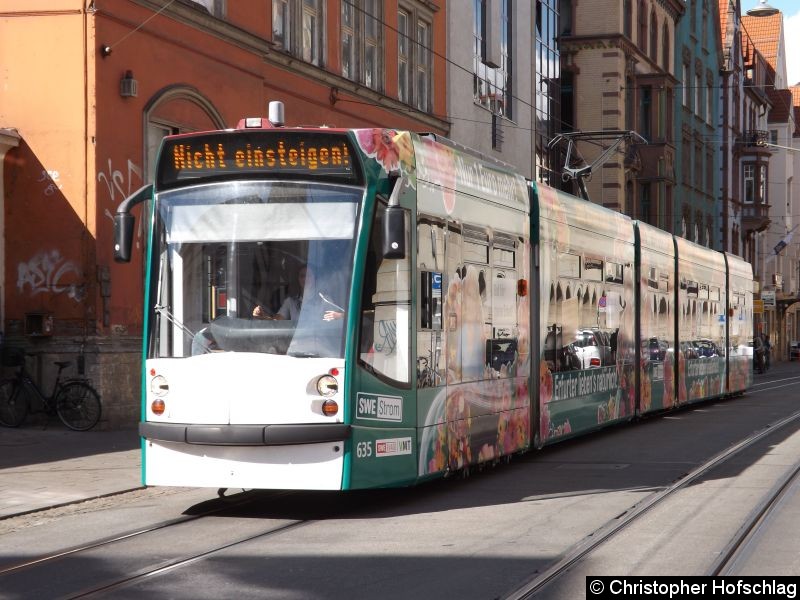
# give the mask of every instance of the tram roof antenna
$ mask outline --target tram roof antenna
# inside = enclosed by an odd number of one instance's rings
[[[601,131],[581,131],[558,134],[548,142],[548,148],[553,149],[563,140],[567,140],[567,148],[562,176],[563,181],[573,180],[577,182],[581,197],[587,201],[591,201],[586,186],[586,181],[594,171],[601,167],[623,142],[647,144],[647,140],[635,131],[629,130],[603,130]],[[602,141],[605,140],[614,140],[594,161],[587,165],[581,156],[584,165],[576,168],[570,166],[572,159],[573,151],[577,153],[576,141]]]

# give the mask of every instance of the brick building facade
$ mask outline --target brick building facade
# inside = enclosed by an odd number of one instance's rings
[[[138,420],[143,278],[141,229],[133,265],[116,265],[111,257],[112,215],[123,198],[152,179],[152,169],[160,139],[166,134],[234,126],[241,117],[265,115],[268,100],[285,102],[287,125],[325,124],[343,127],[383,126],[449,133],[446,111],[446,17],[444,0],[353,0],[258,0],[242,2],[211,0],[6,0],[0,10],[0,64],[4,77],[0,92],[0,157],[4,156],[0,192],[4,239],[0,245],[0,264],[4,269],[0,320],[6,341],[34,353],[27,366],[44,386],[54,377],[53,360],[66,359],[81,367],[103,395],[105,427],[130,424]]]

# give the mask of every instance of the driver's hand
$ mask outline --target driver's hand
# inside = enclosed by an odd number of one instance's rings
[[[275,318],[267,312],[265,308],[258,304],[253,310],[252,315],[254,318],[268,320],[272,320]]]
[[[328,321],[337,320],[343,318],[343,313],[338,311],[329,310],[325,312],[323,316],[323,320]]]

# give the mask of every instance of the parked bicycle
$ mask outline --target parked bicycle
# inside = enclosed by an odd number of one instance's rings
[[[0,424],[9,427],[16,427],[23,423],[28,413],[43,413],[49,416],[56,415],[68,428],[78,431],[87,431],[97,424],[101,415],[101,403],[99,394],[85,379],[79,378],[61,379],[62,371],[72,363],[68,361],[54,361],[58,369],[51,395],[45,394],[26,371],[25,358],[30,355],[20,349],[10,348],[2,348],[2,365],[20,368],[14,376],[0,381]],[[39,402],[37,406],[32,405],[32,398],[37,398]]]

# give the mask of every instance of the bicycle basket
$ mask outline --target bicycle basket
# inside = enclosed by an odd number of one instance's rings
[[[0,350],[0,364],[5,367],[18,367],[23,365],[25,354],[23,349],[19,348],[3,346]]]

